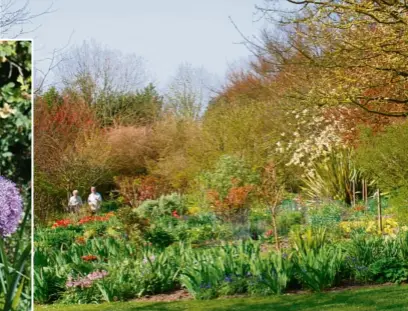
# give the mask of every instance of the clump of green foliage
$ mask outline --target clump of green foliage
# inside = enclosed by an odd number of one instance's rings
[[[381,191],[389,194],[391,198],[390,205],[393,206],[400,221],[405,222],[408,220],[408,201],[407,197],[408,189],[408,143],[408,122],[387,126],[384,132],[375,135],[371,132],[367,131],[362,138],[362,143],[357,150],[358,161],[360,166],[370,175],[374,177]]]

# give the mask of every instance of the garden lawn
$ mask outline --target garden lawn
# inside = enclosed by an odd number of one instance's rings
[[[55,310],[74,311],[130,311],[134,310],[143,311],[168,311],[191,310],[197,311],[206,310],[221,310],[248,311],[258,310],[263,311],[291,311],[300,310],[304,311],[315,310],[345,311],[364,310],[408,310],[408,285],[394,286],[383,286],[354,290],[349,290],[319,294],[303,294],[276,296],[260,297],[220,299],[201,301],[193,300],[167,303],[165,302],[135,302],[115,303],[95,305],[63,305],[35,306],[35,311]]]

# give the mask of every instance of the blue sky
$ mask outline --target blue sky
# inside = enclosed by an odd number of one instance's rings
[[[257,35],[262,27],[262,22],[256,22],[255,4],[262,4],[262,0],[118,0],[114,1],[88,0],[54,0],[53,8],[55,12],[39,17],[34,23],[42,26],[32,33],[35,40],[35,59],[43,59],[50,55],[51,51],[66,46],[71,35],[70,44],[79,44],[86,40],[93,39],[125,53],[134,53],[144,58],[151,73],[159,85],[164,86],[176,71],[179,64],[185,62],[190,63],[196,67],[203,67],[209,72],[216,75],[222,79],[230,66],[245,63],[251,53],[241,44],[237,44],[243,40],[229,20],[229,15],[246,36]],[[40,12],[50,4],[50,0],[31,0],[30,5],[35,11]]]

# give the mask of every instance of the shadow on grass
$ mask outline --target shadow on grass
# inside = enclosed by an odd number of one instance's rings
[[[296,311],[300,310],[305,311],[329,311],[354,311],[389,310],[393,311],[408,310],[408,286],[388,286],[362,290],[349,290],[335,293],[291,295],[262,297],[240,298],[221,299],[205,301],[185,301],[166,303],[161,302],[151,303],[140,303],[136,302],[101,305],[93,305],[61,306],[57,308],[39,308],[34,310],[64,310],[71,311],[75,310],[92,311],[96,310],[105,311],[179,311],[183,310],[206,311],[224,311],[228,310],[241,311]]]
[[[165,303],[154,303],[144,306],[133,306],[126,310],[150,311],[203,310],[223,311],[227,310],[246,311],[261,311],[272,310],[276,311],[315,310],[331,310],[335,311],[339,310],[396,310],[408,310],[408,286],[396,287],[385,287],[357,292],[350,290],[344,292],[324,294],[302,295],[295,295],[276,297],[271,297],[223,299],[218,300]]]

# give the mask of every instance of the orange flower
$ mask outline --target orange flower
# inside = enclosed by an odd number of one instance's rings
[[[86,240],[85,237],[81,236],[76,239],[76,243],[81,244],[85,244]]]
[[[265,237],[269,237],[268,238],[273,235],[273,230],[271,229],[272,230],[268,230],[265,235],[267,236]]]
[[[79,224],[84,224],[89,222],[100,221],[108,221],[112,216],[113,218],[114,214],[115,213],[112,212],[108,213],[103,216],[89,216],[83,217],[83,218],[79,220]]]
[[[67,219],[62,219],[64,220],[59,220],[54,223],[52,227],[54,229],[58,227],[66,227],[71,224],[71,220]]]
[[[93,261],[97,260],[97,256],[93,255],[88,255],[80,257],[85,261]]]

